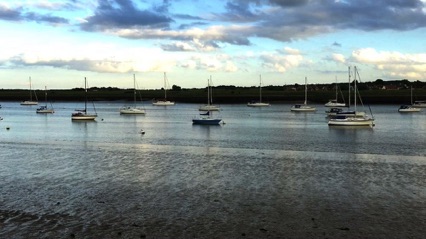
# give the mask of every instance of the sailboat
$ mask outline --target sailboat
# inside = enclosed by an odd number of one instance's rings
[[[325,107],[345,107],[346,105],[347,104],[338,102],[338,87],[337,80],[336,78],[335,91],[335,99],[332,99],[328,101],[325,105]]]
[[[374,118],[369,116],[364,113],[366,112],[358,112],[357,109],[357,97],[359,93],[357,89],[357,75],[359,76],[358,72],[356,67],[354,67],[354,76],[355,74],[354,81],[354,111],[347,111],[337,112],[334,118],[330,118],[328,122],[329,127],[330,126],[368,126],[372,127],[375,125],[374,122]],[[349,69],[349,80],[350,78],[350,66]],[[350,107],[350,102],[348,106]],[[350,100],[350,95],[349,98]]]
[[[200,115],[199,116],[192,119],[193,124],[204,125],[218,125],[220,124],[222,120],[221,118],[217,118],[213,117],[213,113],[210,111],[205,112],[207,113],[200,113]]]
[[[311,112],[316,111],[316,108],[311,106],[307,105],[307,77],[305,77],[305,99],[304,104],[297,104],[293,106],[292,105],[291,111],[300,112]]]
[[[175,102],[167,100],[167,79],[165,71],[164,73],[164,91],[165,97],[164,95],[164,100],[158,100],[152,103],[155,106],[171,106],[175,105]]]
[[[40,106],[36,111],[36,113],[54,113],[54,111],[53,107],[49,108],[48,109],[47,102],[47,88],[45,85],[45,105]]]
[[[137,92],[136,87],[136,83],[135,74],[133,74],[134,86],[134,105],[133,107],[129,106],[124,107],[120,108],[120,114],[133,114],[131,115],[138,114],[144,114],[146,113],[144,108],[140,108],[136,106],[136,96]]]
[[[248,107],[266,107],[271,105],[268,103],[266,103],[262,102],[262,84],[261,75],[258,77],[260,77],[259,92],[259,102],[253,101],[252,101],[248,103],[247,104]]]
[[[211,75],[210,78],[206,81],[208,81],[207,94],[207,105],[201,106],[199,109],[199,111],[219,111],[220,109],[220,107],[212,104],[212,90],[211,83],[212,85]]]
[[[85,105],[84,110],[76,110],[76,112],[72,113],[71,119],[74,120],[95,120],[95,119],[97,116],[96,110],[95,113],[88,113],[87,110],[87,81],[85,76]]]
[[[413,106],[412,107],[413,103],[413,90],[412,85],[410,90],[411,98],[411,105],[402,105],[399,107],[398,112],[403,113],[410,113],[419,112],[422,110],[419,108],[417,108]]]
[[[37,101],[33,101],[32,96],[32,92],[31,77],[29,77],[30,89],[29,93],[30,95],[30,100],[26,100],[21,102],[20,104],[23,105],[37,105],[38,103],[38,101],[37,96],[35,92],[34,93],[36,100]]]

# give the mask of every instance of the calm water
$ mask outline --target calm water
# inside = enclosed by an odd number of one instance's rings
[[[277,104],[267,108],[250,108],[243,105],[222,105],[221,115],[226,124],[219,126],[193,126],[190,119],[198,113],[198,104],[178,104],[172,107],[156,107],[146,104],[146,116],[119,116],[118,109],[123,102],[96,102],[96,108],[99,116],[96,122],[71,122],[70,115],[75,108],[81,108],[81,103],[55,103],[56,114],[40,115],[35,113],[36,106],[23,106],[11,102],[2,104],[0,127],[0,226],[0,237],[25,238],[29,237],[102,238],[288,238],[399,238],[403,237],[422,238],[426,233],[426,110],[413,114],[401,114],[397,112],[398,106],[372,106],[377,126],[373,128],[328,127],[323,106],[318,105],[316,113],[290,113],[291,105]]]

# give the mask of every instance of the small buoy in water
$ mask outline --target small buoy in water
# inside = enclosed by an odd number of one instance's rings
[[[10,130],[10,127],[6,127],[6,130]]]
[[[101,120],[102,121],[104,121],[103,117]]]
[[[145,134],[145,132],[146,131],[142,130],[141,129],[140,134]]]

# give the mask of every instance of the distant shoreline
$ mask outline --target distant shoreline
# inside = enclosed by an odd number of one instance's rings
[[[359,91],[364,104],[410,104],[410,89],[365,89]],[[245,103],[255,100],[259,100],[259,87],[213,87],[213,103],[220,104]],[[272,103],[302,103],[304,100],[304,86],[298,86],[298,88],[268,87],[262,88],[262,101]],[[88,90],[88,99],[91,101],[133,101],[133,89],[103,88],[96,88]],[[207,90],[205,89],[189,89],[167,90],[167,99],[183,103],[207,103]],[[71,90],[48,90],[47,95],[48,101],[84,101],[84,89],[73,89]],[[323,104],[335,98],[335,90],[330,87],[327,89],[320,89],[308,90],[308,102],[311,103]],[[0,102],[11,101],[21,101],[29,99],[30,90],[22,90],[16,89],[12,90],[4,89],[0,91]],[[140,90],[136,99],[146,101],[164,98],[164,90]],[[420,88],[414,90],[413,97],[413,101],[420,100],[426,100],[426,89]],[[338,95],[338,102],[348,102],[348,90],[341,90]],[[36,95],[39,102],[44,101],[45,90],[35,90]],[[351,98],[353,102],[353,94]],[[33,93],[33,99],[35,98]]]

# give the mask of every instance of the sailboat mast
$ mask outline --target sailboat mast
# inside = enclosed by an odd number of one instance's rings
[[[29,90],[30,97],[30,101],[32,101],[32,90],[31,77],[29,77],[30,91]]]
[[[354,107],[356,113],[357,110],[357,69],[355,65],[354,67]]]
[[[45,86],[45,102],[47,108],[47,86]]]
[[[210,78],[207,79],[208,83],[207,94],[208,92],[207,97],[207,101],[208,99],[207,105],[210,105],[211,103],[210,89],[211,90],[210,84],[211,80],[211,76],[210,74]]]
[[[85,108],[84,112],[87,113],[87,81],[85,76]]]
[[[352,67],[348,66],[348,77],[349,81],[348,84],[349,82],[348,95],[348,108],[350,108],[351,104],[351,92],[350,94],[351,90],[351,68]]]
[[[335,94],[336,104],[337,102],[338,97],[338,93],[337,90],[338,90],[337,87],[338,89],[337,84],[337,76],[335,76]]]
[[[305,77],[305,99],[304,104],[307,105],[307,77]]]
[[[136,108],[136,85],[135,74],[133,74],[134,82],[134,105]]]
[[[259,103],[263,102],[262,101],[262,93],[261,88],[262,90],[262,84],[261,75],[259,75],[260,82],[259,89]]]
[[[164,100],[168,99],[167,98],[167,95],[166,91],[167,93],[166,86],[166,72],[164,72],[164,85],[165,99]]]

